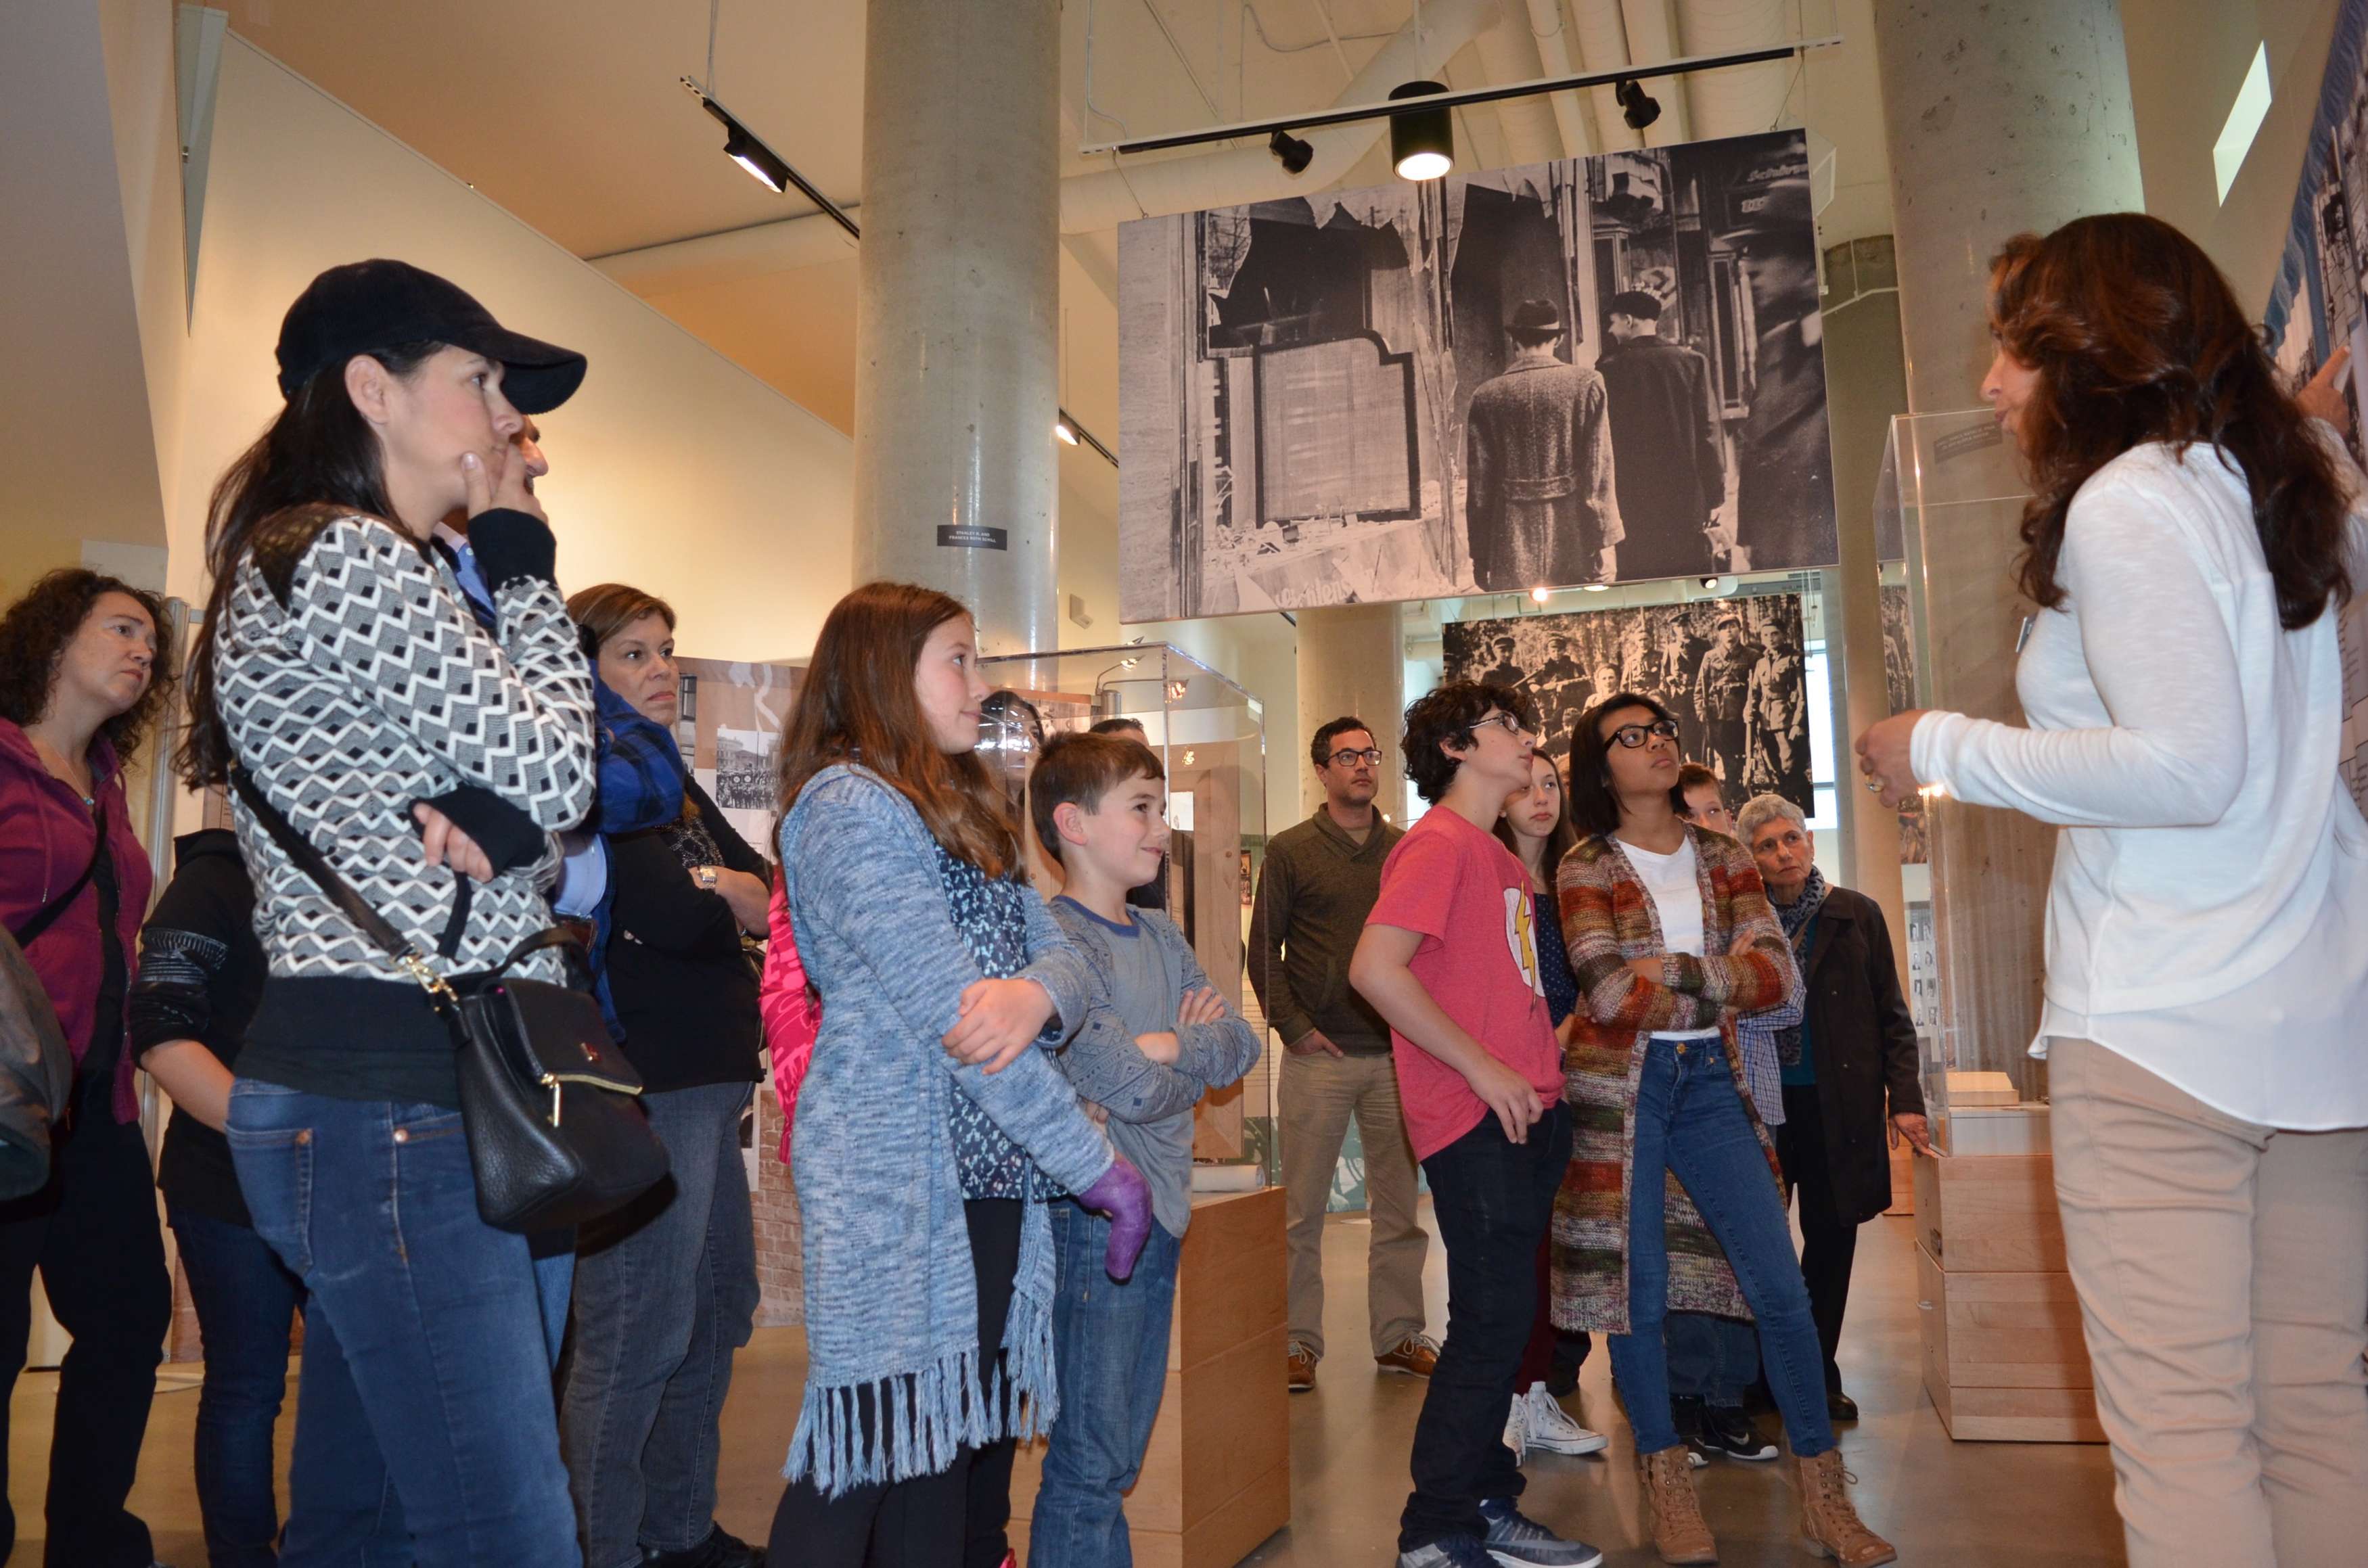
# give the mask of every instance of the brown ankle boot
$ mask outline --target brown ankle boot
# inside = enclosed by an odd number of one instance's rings
[[[1871,1568],[1896,1562],[1896,1550],[1861,1523],[1848,1494],[1841,1456],[1837,1449],[1808,1459],[1794,1459],[1803,1507],[1803,1534],[1805,1544],[1816,1554],[1832,1557],[1844,1568]]]
[[[1637,1461],[1656,1551],[1664,1562],[1673,1564],[1709,1564],[1717,1562],[1715,1543],[1702,1513],[1694,1489],[1687,1446],[1680,1444],[1655,1453],[1638,1456]]]

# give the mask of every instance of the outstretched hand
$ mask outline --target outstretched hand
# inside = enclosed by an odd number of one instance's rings
[[[2305,415],[2326,421],[2343,436],[2351,435],[2353,422],[2350,401],[2340,382],[2343,370],[2349,364],[2351,350],[2348,345],[2340,346],[2305,385],[2295,391],[2294,403]]]

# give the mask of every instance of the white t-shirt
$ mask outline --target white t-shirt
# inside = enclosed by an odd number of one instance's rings
[[[1690,834],[1675,853],[1660,854],[1644,849],[1622,838],[1618,841],[1653,901],[1665,951],[1704,957],[1704,920],[1695,847]],[[1718,1038],[1717,1028],[1655,1031],[1655,1038],[1682,1040]]]

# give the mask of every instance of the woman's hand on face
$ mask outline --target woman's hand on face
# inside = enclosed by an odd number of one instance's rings
[[[498,453],[495,469],[489,472],[484,458],[474,451],[462,454],[461,460],[466,490],[466,511],[472,518],[492,509],[506,509],[522,512],[548,522],[548,518],[529,485],[525,458],[513,444],[505,443]]]
[[[1903,809],[1917,799],[1920,789],[1909,757],[1912,734],[1924,710],[1903,712],[1876,722],[1858,738],[1856,748],[1861,774],[1886,808]]]
[[[2295,405],[2307,416],[2324,421],[2348,437],[2353,426],[2350,401],[2338,382],[2351,353],[2347,345],[2339,347],[2307,382],[2294,392]]]
[[[481,883],[489,883],[496,874],[487,854],[444,813],[422,802],[414,806],[414,815],[421,828],[424,858],[428,867],[446,866]]]
[[[1028,979],[988,979],[973,983],[961,993],[959,1021],[941,1040],[946,1050],[963,1064],[981,1065],[987,1074],[997,1073],[1019,1056],[1040,1034],[1053,1012],[1051,995],[1042,984]]]

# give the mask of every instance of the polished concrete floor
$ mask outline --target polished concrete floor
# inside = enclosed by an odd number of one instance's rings
[[[1952,1443],[1920,1391],[1911,1221],[1886,1218],[1863,1228],[1843,1359],[1845,1377],[1865,1416],[1842,1437],[1862,1513],[1918,1568],[2083,1568],[2122,1561],[2102,1448]],[[1327,1358],[1315,1392],[1292,1398],[1293,1521],[1247,1560],[1262,1568],[1382,1568],[1392,1562],[1397,1515],[1406,1488],[1406,1451],[1424,1386],[1414,1379],[1376,1374],[1365,1354],[1361,1219],[1336,1216],[1326,1242]],[[1609,1564],[1656,1562],[1644,1534],[1628,1438],[1600,1350],[1587,1364],[1578,1398],[1582,1419],[1614,1437],[1607,1457],[1531,1456],[1526,1510],[1606,1549]],[[794,1329],[760,1330],[740,1359],[726,1413],[719,1517],[738,1535],[762,1541],[780,1490],[779,1465],[793,1419],[803,1370],[803,1336]],[[190,1477],[196,1390],[185,1369],[167,1369],[156,1400],[132,1507],[151,1524],[163,1562],[195,1568],[205,1562]],[[1796,1505],[1777,1466],[1720,1463],[1698,1474],[1706,1511],[1730,1568],[1807,1562],[1795,1532]],[[11,1405],[9,1496],[23,1531],[14,1562],[38,1563],[41,1490],[54,1397],[54,1373],[22,1377]],[[1443,1258],[1434,1244],[1428,1275],[1434,1324],[1444,1320]]]

